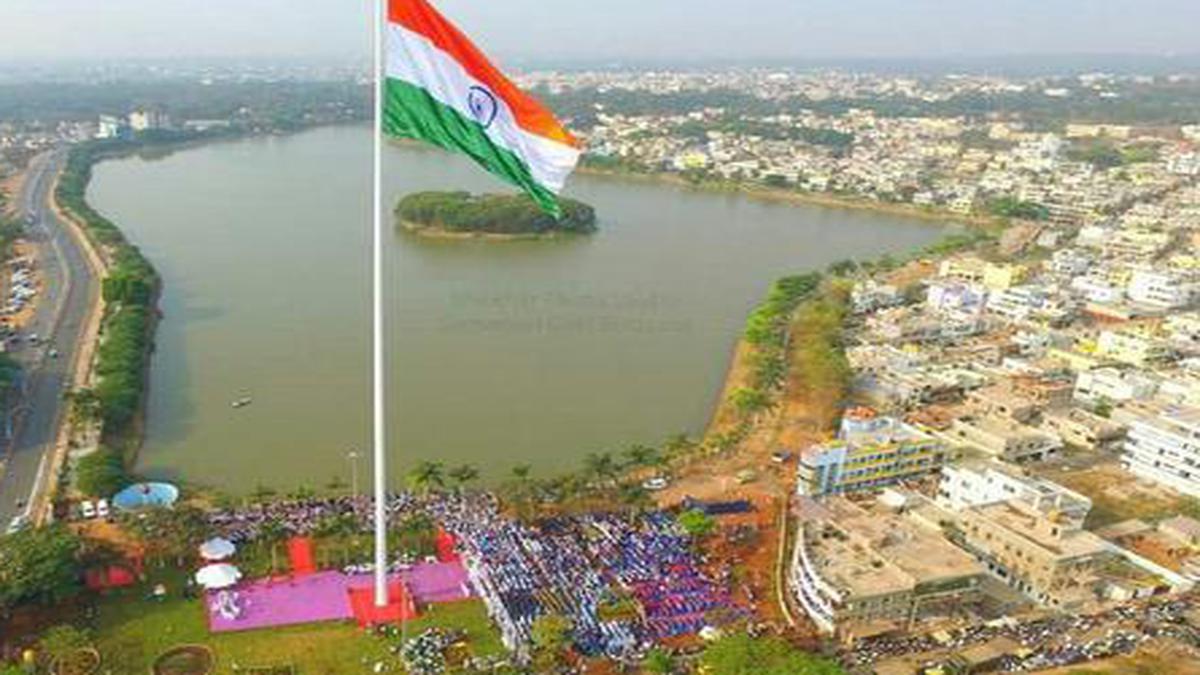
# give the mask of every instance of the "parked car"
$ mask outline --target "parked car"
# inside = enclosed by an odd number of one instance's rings
[[[107,519],[110,514],[110,507],[107,499],[102,499],[97,502],[96,508],[97,516],[100,518]]]
[[[9,535],[15,534],[25,529],[28,525],[28,519],[26,515],[22,514],[17,516],[12,519],[6,530],[6,534]]]
[[[646,480],[642,483],[642,488],[648,491],[659,491],[665,489],[669,484],[668,478],[662,477],[653,477]]]
[[[97,513],[95,505],[92,501],[86,500],[81,503],[80,508],[81,515],[85,519],[91,519],[96,517]]]

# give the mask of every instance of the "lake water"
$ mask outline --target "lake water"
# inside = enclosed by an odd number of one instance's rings
[[[910,250],[939,238],[942,227],[886,214],[783,204],[613,178],[576,176],[567,192],[597,207],[601,230],[590,238],[512,242],[432,241],[390,230],[386,248],[393,472],[397,479],[417,458],[475,464],[493,479],[523,461],[546,473],[574,467],[590,452],[657,442],[676,432],[699,433],[707,420],[744,317],[775,278],[842,260]],[[239,492],[264,483],[284,490],[351,478],[350,448],[361,450],[360,481],[368,485],[369,369],[370,130],[361,127],[323,128],[286,138],[258,138],[192,148],[162,157],[133,157],[97,166],[89,198],[143,249],[164,278],[163,313],[152,368],[147,435],[138,470],[153,478],[180,478]],[[409,191],[432,189],[507,190],[463,159],[413,147],[390,147],[386,157],[387,204]],[[234,410],[230,401],[252,395],[253,404]]]

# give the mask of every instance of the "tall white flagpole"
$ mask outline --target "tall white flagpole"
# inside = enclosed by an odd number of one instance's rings
[[[387,494],[385,402],[385,387],[383,287],[383,240],[382,173],[384,65],[384,6],[387,0],[372,0],[374,7],[374,124],[373,147],[373,233],[372,258],[373,308],[373,426],[374,482],[375,562],[375,603],[377,607],[385,607],[389,600],[387,577],[388,566],[387,545]]]

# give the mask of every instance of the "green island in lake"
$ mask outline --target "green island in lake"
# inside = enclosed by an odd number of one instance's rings
[[[430,191],[410,194],[399,200],[394,212],[401,227],[421,235],[439,237],[476,237],[501,239],[552,236],[562,234],[587,234],[596,231],[596,217],[594,208],[575,199],[559,198],[562,215],[558,219],[544,211],[531,199],[525,195],[473,194],[463,191]]]

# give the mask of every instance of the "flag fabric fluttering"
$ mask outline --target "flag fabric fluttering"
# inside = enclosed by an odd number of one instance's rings
[[[546,107],[506,78],[469,39],[425,0],[388,0],[388,14],[384,38],[385,55],[382,112],[383,132],[391,136],[426,141],[449,150],[465,153],[486,169],[525,190],[541,208],[557,216],[561,211],[556,197],[581,156],[580,144]]]

